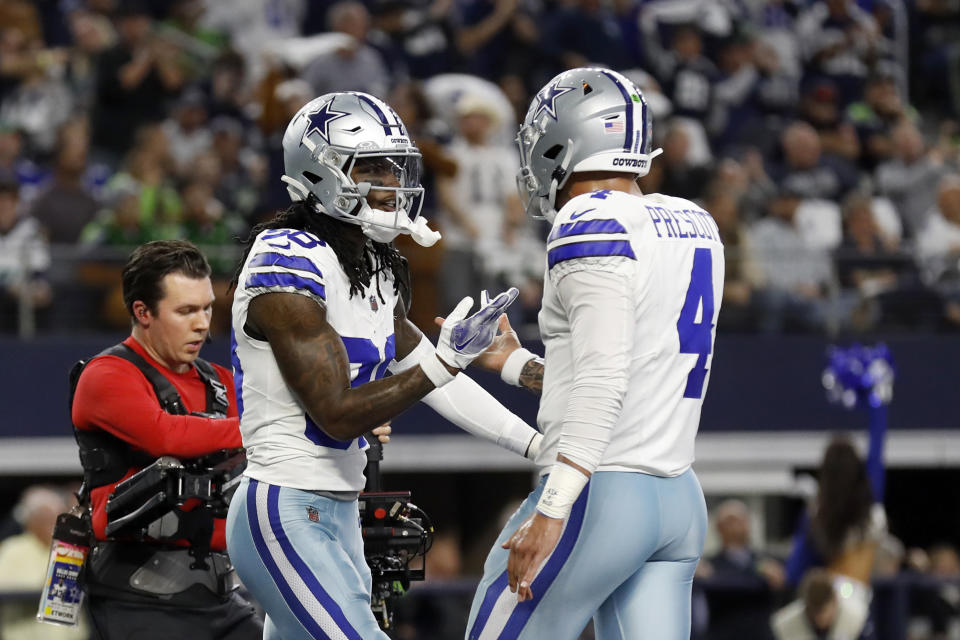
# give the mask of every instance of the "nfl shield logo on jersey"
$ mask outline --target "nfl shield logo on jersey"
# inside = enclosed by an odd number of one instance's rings
[[[306,507],[308,518],[311,522],[319,522],[319,513],[316,508],[311,506]]]
[[[369,301],[371,310],[376,311],[378,310],[378,303],[375,295],[371,294],[369,298]]]

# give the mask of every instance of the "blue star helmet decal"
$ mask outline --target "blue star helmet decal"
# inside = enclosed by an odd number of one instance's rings
[[[348,113],[335,110],[330,108],[331,102],[327,102],[316,112],[305,114],[309,121],[309,125],[304,132],[301,140],[308,137],[312,133],[316,132],[328,144],[330,143],[329,134],[329,126],[331,122],[342,117],[349,115]]]
[[[537,96],[539,103],[534,115],[535,120],[544,111],[556,121],[557,117],[555,106],[555,102],[558,97],[576,89],[573,87],[560,86],[560,79],[554,84],[547,87]]]

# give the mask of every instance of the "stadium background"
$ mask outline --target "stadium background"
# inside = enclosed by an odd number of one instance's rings
[[[40,483],[69,488],[80,473],[66,408],[68,366],[123,338],[129,327],[119,297],[119,268],[132,246],[152,238],[187,237],[202,246],[214,265],[218,304],[207,359],[227,363],[228,283],[245,231],[288,201],[280,183],[280,136],[287,119],[309,98],[331,90],[366,90],[397,107],[424,153],[428,199],[423,212],[448,238],[429,251],[401,242],[414,272],[414,319],[425,331],[461,290],[450,284],[454,271],[470,284],[519,284],[525,293],[513,319],[533,348],[542,228],[514,216],[511,176],[483,172],[499,158],[512,165],[511,134],[536,88],[561,69],[592,62],[622,70],[643,87],[655,115],[654,132],[665,151],[643,188],[696,199],[717,217],[728,251],[728,279],[695,464],[711,508],[733,496],[747,503],[753,547],[782,560],[827,440],[840,431],[866,446],[866,414],[829,404],[820,381],[828,345],[884,341],[898,366],[886,450],[890,531],[901,542],[893,570],[877,581],[878,638],[960,638],[960,569],[960,455],[958,381],[960,310],[960,135],[960,4],[954,0],[702,0],[378,0],[348,4],[303,0],[150,0],[4,0],[0,5],[0,509],[3,537],[17,531],[14,507],[26,488]],[[441,536],[430,558],[428,583],[416,586],[400,610],[400,638],[461,637],[472,586],[506,512],[533,486],[533,470],[523,461],[461,434],[423,407],[397,418],[384,464],[386,488],[414,490],[414,500],[434,517]],[[718,637],[716,586],[704,577],[694,613],[697,637]],[[535,421],[536,399],[478,373],[480,381],[523,417]],[[443,184],[473,221],[451,212]],[[784,589],[762,604],[770,608],[791,598]],[[720,544],[712,533],[706,556]]]

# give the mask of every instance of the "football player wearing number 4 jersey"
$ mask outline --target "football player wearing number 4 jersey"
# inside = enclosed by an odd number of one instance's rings
[[[660,150],[650,153],[652,133],[648,108],[639,90],[622,75],[603,69],[580,68],[559,74],[534,98],[518,136],[521,164],[517,182],[528,213],[550,220],[544,296],[538,324],[546,352],[543,361],[521,347],[505,319],[500,319],[501,334],[477,364],[501,373],[503,380],[542,393],[538,422],[545,436],[537,461],[544,478],[509,521],[489,554],[468,622],[468,639],[574,639],[593,617],[597,639],[677,640],[689,637],[692,578],[702,550],[707,520],[702,491],[691,467],[702,402],[707,387],[724,274],[723,248],[712,217],[690,201],[658,194],[643,195],[636,183]]]
[[[239,576],[266,611],[265,636],[268,640],[310,638],[361,639],[384,638],[370,609],[371,574],[364,558],[356,497],[364,487],[365,433],[421,399],[455,424],[521,455],[536,456],[541,436],[464,375],[456,375],[494,340],[498,318],[517,295],[516,288],[481,303],[480,311],[467,318],[473,300],[464,298],[443,325],[436,349],[406,318],[410,292],[407,265],[390,241],[404,232],[426,247],[439,238],[418,215],[424,189],[419,184],[420,155],[396,114],[384,102],[362,93],[335,93],[312,100],[291,121],[283,137],[285,180],[294,204],[271,221],[254,229],[234,285],[232,358],[243,442],[249,464],[229,509],[226,541]]]

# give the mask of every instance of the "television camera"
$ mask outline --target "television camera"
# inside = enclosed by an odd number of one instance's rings
[[[405,593],[412,581],[425,580],[426,554],[432,545],[434,530],[432,523],[426,513],[410,501],[410,491],[383,491],[379,467],[383,455],[382,446],[376,436],[371,436],[367,456],[367,490],[359,495],[359,511],[365,558],[372,574],[371,607],[381,628],[388,631],[393,629],[393,608],[395,601]],[[419,567],[409,566],[417,557],[423,560]]]

